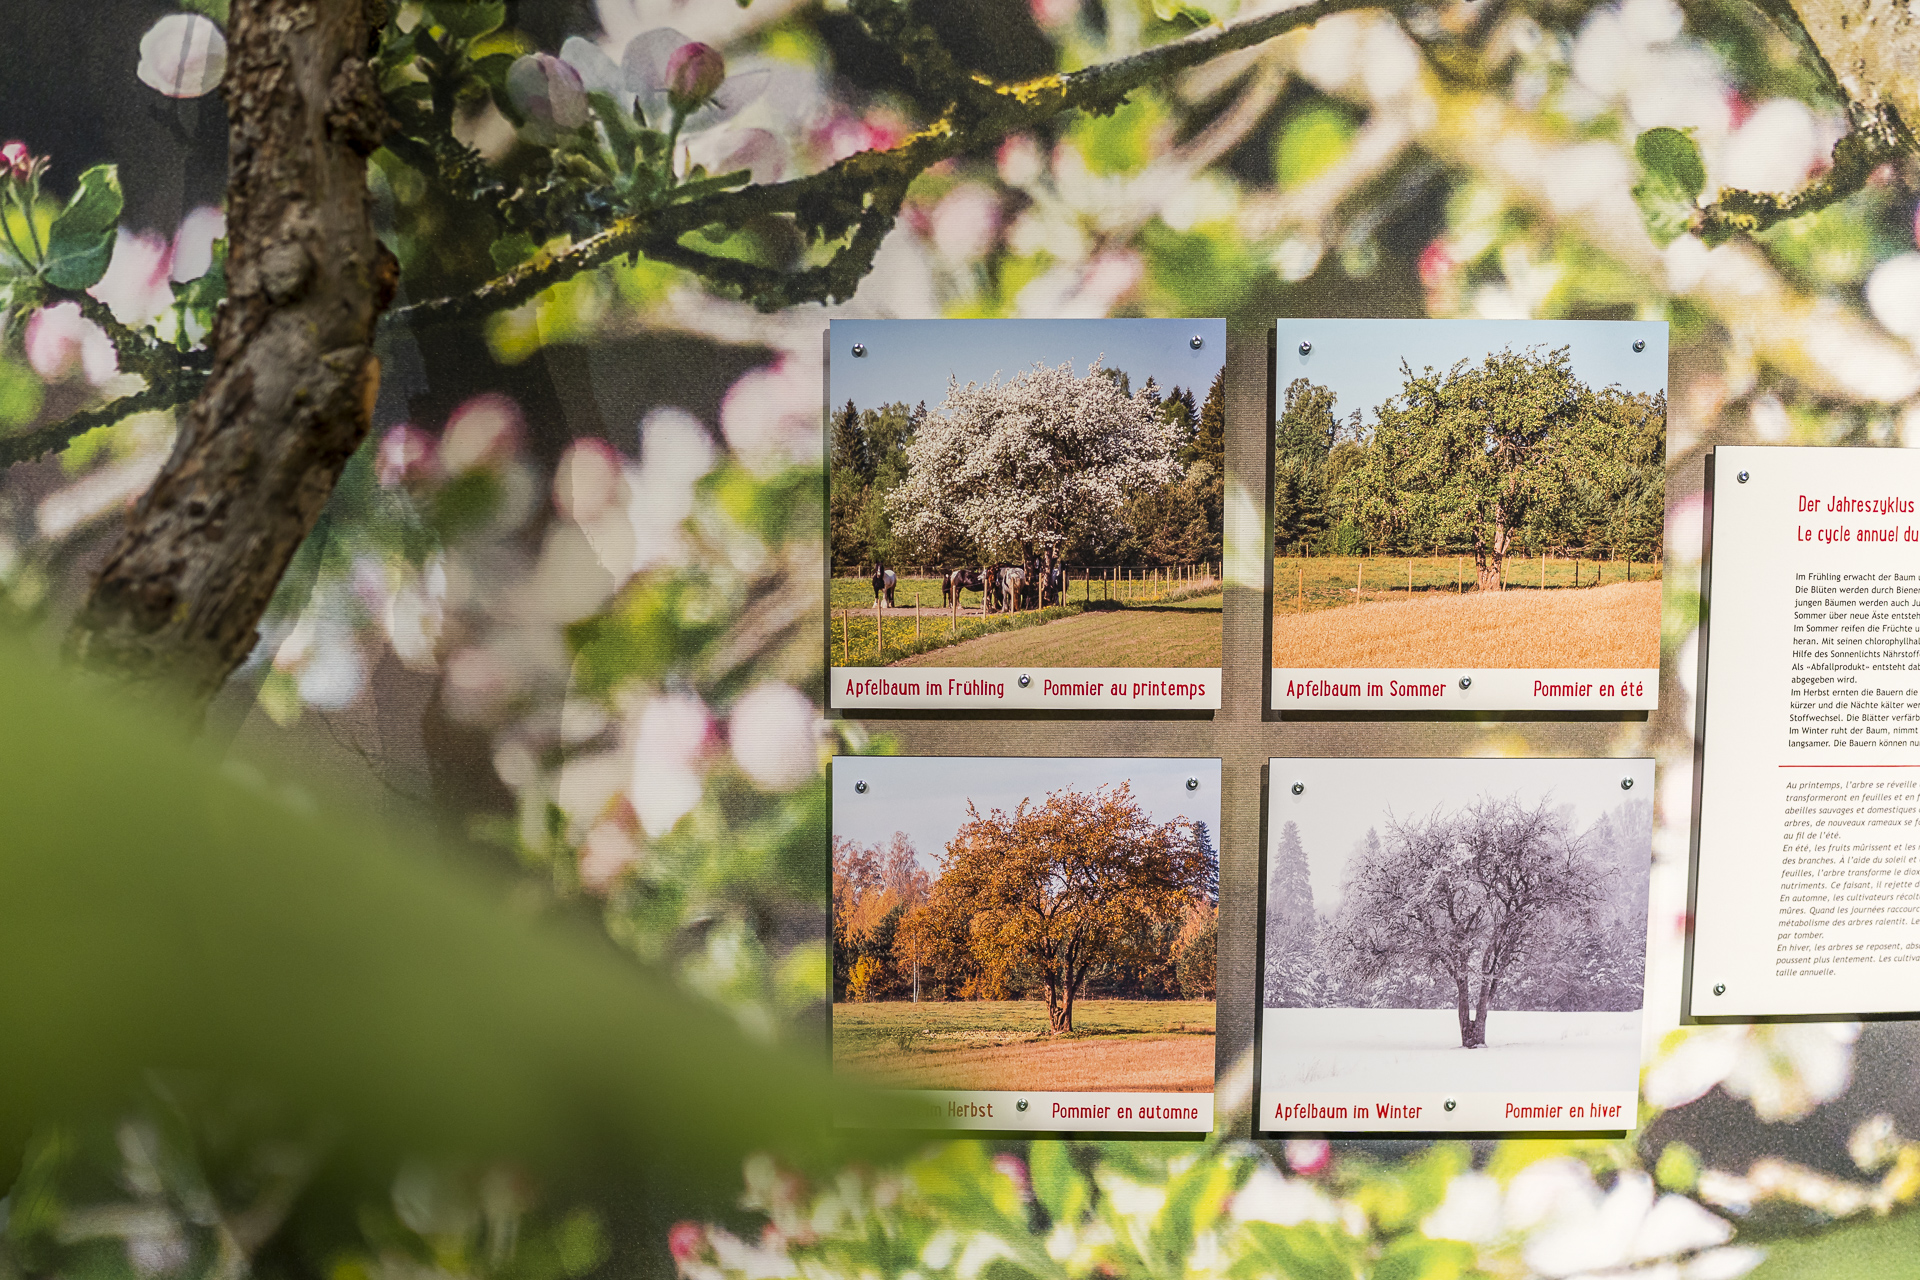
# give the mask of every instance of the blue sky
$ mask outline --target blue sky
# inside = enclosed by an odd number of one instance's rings
[[[1375,422],[1374,408],[1403,387],[1400,365],[1402,358],[1418,373],[1425,365],[1443,372],[1463,357],[1475,363],[1501,349],[1569,347],[1575,377],[1597,390],[1614,384],[1629,392],[1656,392],[1666,388],[1668,333],[1666,322],[1490,320],[1319,320],[1285,319],[1277,322],[1276,415],[1284,405],[1285,386],[1301,375],[1336,392],[1335,414],[1344,422],[1357,406],[1366,425]],[[1311,343],[1311,352],[1303,357],[1298,349],[1302,339]],[[1645,340],[1646,350],[1635,353],[1633,341]]]
[[[836,409],[850,398],[863,410],[898,401],[912,405],[924,400],[932,410],[944,400],[949,378],[986,383],[998,373],[1004,380],[1039,363],[1052,368],[1069,361],[1081,375],[1104,353],[1104,366],[1126,370],[1136,391],[1150,375],[1163,391],[1174,385],[1193,388],[1199,402],[1225,359],[1224,320],[1125,319],[1121,320],[834,320],[829,329],[830,404]],[[864,344],[867,354],[859,359],[850,355],[854,344]],[[1192,336],[1201,335],[1204,344],[1197,352],[1189,344]]]
[[[908,834],[924,866],[937,873],[934,854],[943,849],[966,818],[967,801],[972,800],[983,815],[996,807],[1009,812],[1026,797],[1042,805],[1049,790],[1086,789],[1128,781],[1139,804],[1156,823],[1182,816],[1206,822],[1218,847],[1221,764],[1217,758],[844,757],[834,759],[831,778],[834,834],[867,845],[888,841],[896,830]],[[1189,776],[1201,784],[1194,792],[1184,787]],[[869,783],[864,795],[853,789],[860,779]]]

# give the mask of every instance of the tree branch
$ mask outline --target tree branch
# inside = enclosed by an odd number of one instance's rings
[[[692,267],[737,289],[765,309],[846,298],[863,278],[913,179],[937,162],[984,147],[1078,109],[1104,115],[1118,107],[1132,90],[1223,55],[1309,26],[1334,13],[1373,8],[1399,12],[1413,0],[1314,0],[1307,4],[1188,36],[1103,65],[1015,84],[977,79],[933,122],[891,149],[860,152],[808,177],[715,194],[650,213],[622,218],[602,231],[556,253],[543,254],[468,293],[416,303],[393,311],[390,319],[414,325],[456,322],[521,304],[549,287],[623,256],[636,254],[688,266],[690,253],[715,268]],[[689,233],[709,226],[734,230],[753,219],[774,214],[795,214],[803,230],[827,242],[854,233],[826,264],[783,274],[701,254],[679,243]]]
[[[621,258],[638,255],[685,269],[741,294],[765,310],[847,298],[865,278],[916,177],[937,162],[991,145],[1071,111],[1111,112],[1135,89],[1224,55],[1312,25],[1331,14],[1373,8],[1399,13],[1414,0],[1315,0],[1297,7],[1201,32],[1102,65],[1016,84],[973,78],[957,86],[950,68],[924,62],[930,55],[911,47],[920,81],[955,88],[955,100],[938,119],[891,149],[860,152],[808,177],[726,191],[615,220],[604,229],[554,253],[544,252],[466,293],[425,300],[388,312],[383,321],[419,326],[466,322],[521,305],[555,285]],[[55,292],[108,332],[125,369],[148,379],[147,390],[0,442],[0,466],[40,456],[89,431],[138,411],[173,408],[188,402],[204,383],[212,356],[205,350],[177,352],[120,323],[104,305],[84,293]],[[771,215],[791,215],[817,243],[843,240],[826,262],[789,272],[704,252],[684,242],[689,235],[712,228],[726,234]]]
[[[1723,189],[1716,200],[1701,210],[1695,221],[1694,231],[1709,245],[1719,245],[1739,233],[1756,234],[1790,219],[1816,212],[1858,192],[1878,167],[1913,151],[1913,141],[1892,115],[1884,110],[1840,138],[1833,148],[1831,166],[1822,175],[1798,191],[1784,195]]]

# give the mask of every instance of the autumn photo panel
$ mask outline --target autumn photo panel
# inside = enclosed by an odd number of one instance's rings
[[[1295,759],[1270,760],[1256,1128],[1261,1132],[1626,1131],[1635,1124],[1645,984],[1654,769],[1647,759]]]
[[[1665,504],[1667,329],[1666,322],[1481,320],[1282,320],[1276,330],[1272,439],[1272,708],[1278,710],[1646,712],[1657,705]]]
[[[1225,437],[1225,326],[1221,320],[835,320],[829,334],[827,406],[830,706],[841,709],[1136,711],[1217,710],[1221,694]]]
[[[1210,1132],[1213,1124],[1221,765],[1213,758],[839,757],[832,766],[832,1053],[835,1075],[855,1088],[841,1105],[843,1124],[1054,1132]]]

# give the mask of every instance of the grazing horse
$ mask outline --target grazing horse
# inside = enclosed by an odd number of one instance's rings
[[[943,577],[943,606],[957,605],[960,601],[962,592],[968,590],[982,590],[987,582],[980,573],[970,568],[961,568],[952,571]]]
[[[1056,564],[1045,570],[1040,602],[1043,607],[1049,603],[1058,604],[1063,603],[1066,589],[1066,576],[1063,566]]]
[[[1025,566],[1008,566],[999,570],[998,587],[1002,598],[1003,606],[1007,611],[1018,611],[1026,595],[1030,576]]]
[[[876,607],[884,600],[885,607],[891,608],[895,607],[894,595],[897,579],[895,572],[878,564],[870,580],[874,593]]]
[[[1000,584],[1004,567],[996,561],[988,566],[981,580],[981,589],[983,593],[983,613],[996,613],[999,602]]]

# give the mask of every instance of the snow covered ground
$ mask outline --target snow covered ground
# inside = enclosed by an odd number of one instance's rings
[[[1487,1046],[1473,1050],[1461,1048],[1457,1015],[1450,1010],[1338,1009],[1264,1009],[1261,1075],[1263,1089],[1364,1089],[1479,1091],[1638,1089],[1641,1012],[1490,1012],[1487,1023]]]

